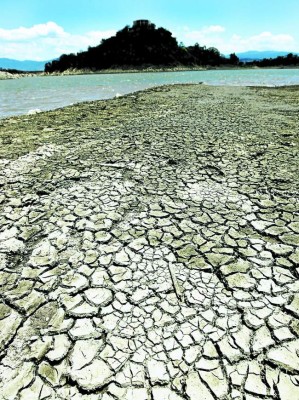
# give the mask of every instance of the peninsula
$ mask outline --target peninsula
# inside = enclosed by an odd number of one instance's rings
[[[237,65],[239,61],[238,57],[234,53],[228,58],[221,55],[218,49],[211,47],[201,46],[197,43],[193,46],[186,47],[182,44],[178,44],[176,40],[169,31],[163,28],[156,28],[156,25],[147,20],[135,20],[132,27],[127,26],[116,33],[116,35],[108,39],[102,40],[100,45],[93,47],[89,47],[87,51],[83,51],[76,54],[62,54],[58,60],[51,61],[45,65],[45,72],[61,72],[72,69],[79,70],[85,70],[120,69],[118,68],[129,69],[152,67],[200,66]]]
[[[290,67],[299,66],[299,56],[292,53],[274,58],[250,61],[245,63],[240,61],[236,54],[232,52],[227,58],[215,47],[208,47],[196,43],[192,46],[186,46],[182,43],[178,44],[177,40],[173,37],[171,32],[161,27],[156,29],[156,25],[147,20],[135,20],[132,27],[127,25],[114,36],[104,40],[97,46],[89,48],[76,54],[63,54],[56,60],[45,64],[45,73],[70,73],[110,71],[139,71],[151,70],[200,69],[207,67],[217,68],[222,67],[278,67],[283,66]]]

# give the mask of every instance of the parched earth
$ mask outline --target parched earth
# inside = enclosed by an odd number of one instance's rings
[[[299,400],[299,124],[299,87],[281,88],[210,87],[199,84],[158,88],[107,101],[92,102],[40,114],[0,120],[0,399],[7,400],[83,399],[88,400],[242,400],[266,399]]]

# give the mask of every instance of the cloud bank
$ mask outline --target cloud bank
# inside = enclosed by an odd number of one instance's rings
[[[207,47],[216,47],[223,53],[227,54],[233,52],[241,52],[251,50],[268,50],[293,51],[296,47],[296,42],[293,36],[286,34],[274,34],[270,32],[262,32],[258,34],[246,37],[235,34],[230,35],[225,27],[218,25],[211,25],[198,30],[191,30],[187,27],[186,27],[176,34],[181,37],[183,41],[186,45],[190,45],[196,42]]]
[[[86,50],[88,46],[94,46],[99,44],[102,39],[115,35],[116,30],[95,31],[91,31],[81,35],[68,33],[62,27],[51,21],[44,24],[38,24],[28,28],[22,27],[15,29],[8,30],[4,29],[0,29],[0,57],[5,58],[12,58],[22,60],[27,59],[41,61],[55,58],[64,53],[68,53],[77,52],[81,50]]]
[[[58,57],[62,54],[67,53],[76,53],[82,50],[86,50],[88,46],[94,46],[99,44],[102,39],[114,36],[117,30],[90,31],[83,34],[73,34],[65,31],[64,28],[52,21],[42,24],[38,24],[31,27],[20,27],[16,29],[0,29],[0,57],[12,58],[22,60],[28,59],[33,60],[49,60]],[[288,34],[276,34],[269,32],[263,32],[247,37],[229,33],[227,28],[223,26],[214,24],[216,25],[205,26],[197,30],[193,30],[187,27],[177,30],[174,34],[178,41],[182,41],[187,45],[191,45],[197,42],[201,45],[208,47],[215,47],[219,49],[221,53],[228,54],[232,52],[241,52],[251,50],[269,50],[292,51],[298,47],[294,37]]]
[[[45,24],[41,24],[35,25],[29,28],[21,27],[14,29],[8,30],[0,29],[0,40],[9,41],[25,41],[41,37],[50,36],[60,36],[65,34],[64,29],[53,22],[48,22]]]

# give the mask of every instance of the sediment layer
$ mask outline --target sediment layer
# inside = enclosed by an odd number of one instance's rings
[[[287,400],[299,398],[299,199],[298,131],[299,88],[271,88],[211,87],[200,85],[182,85],[152,89],[112,100],[87,103],[35,115],[0,120],[0,333],[0,398],[6,400],[53,399],[124,400],[273,399]]]

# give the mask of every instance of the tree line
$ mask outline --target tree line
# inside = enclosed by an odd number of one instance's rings
[[[247,62],[246,65],[248,66],[269,67],[291,66],[295,66],[299,65],[299,56],[292,53],[287,54],[289,55],[283,56],[279,56],[275,58],[265,58],[261,60],[257,61]]]

